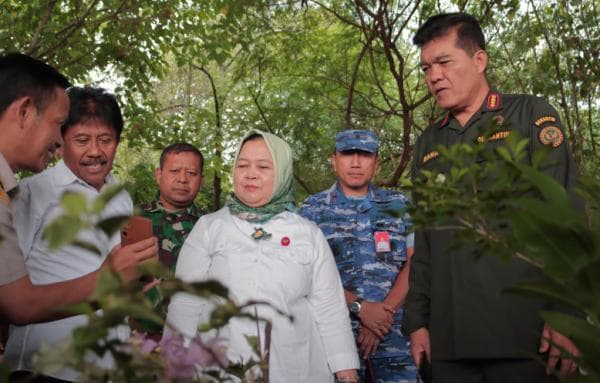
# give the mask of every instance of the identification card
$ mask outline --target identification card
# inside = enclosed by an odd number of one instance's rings
[[[381,252],[387,252],[391,251],[391,247],[389,233],[386,231],[376,231],[374,234],[375,244],[376,248],[376,252],[380,253]]]

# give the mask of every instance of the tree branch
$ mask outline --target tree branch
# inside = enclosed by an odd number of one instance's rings
[[[347,104],[346,108],[345,119],[345,129],[352,129],[352,117],[351,119],[354,92],[360,66],[365,54],[369,48],[370,43],[374,39],[375,35],[371,34],[368,41],[364,44],[357,58],[354,66],[350,83],[348,90]]]
[[[204,68],[206,67],[190,64],[195,68],[204,73],[207,77],[211,86],[213,97],[215,113],[215,133],[214,154],[215,158],[221,159],[222,152],[221,147],[222,133],[220,109],[217,89],[213,78],[209,71]],[[214,209],[217,210],[222,206],[220,200],[222,192],[221,187],[221,178],[217,172],[214,172],[213,181],[214,194],[213,203]]]
[[[67,42],[71,35],[84,24],[86,18],[87,18],[99,1],[100,0],[93,0],[90,5],[83,14],[72,23],[67,26],[57,33],[57,36],[64,32],[66,33],[56,44],[47,49],[38,56],[40,57],[45,57],[49,56],[51,52],[66,45]]]
[[[38,41],[39,43],[39,38],[42,32],[47,25],[57,0],[49,1],[41,21],[40,22],[37,27],[29,47],[25,50],[25,54],[32,56],[39,48]]]

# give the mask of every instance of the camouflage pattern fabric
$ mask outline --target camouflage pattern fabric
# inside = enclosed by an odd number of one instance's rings
[[[199,209],[193,204],[186,209],[175,212],[171,212],[164,210],[158,200],[156,200],[142,206],[143,216],[150,218],[152,220],[153,232],[158,239],[159,243],[159,261],[165,266],[174,272],[180,250],[186,238],[201,215]],[[154,307],[157,314],[166,319],[168,303],[163,297],[160,290],[160,284],[147,291],[145,294]],[[129,323],[133,329],[150,334],[162,334],[163,325],[152,321],[132,318]]]
[[[346,197],[337,183],[329,189],[308,198],[300,209],[300,214],[320,226],[328,241],[334,255],[344,288],[367,301],[383,301],[391,288],[407,259],[406,244],[407,233],[411,226],[410,220],[405,211],[409,202],[405,196],[397,192],[378,188],[370,185],[366,198],[358,199]],[[400,326],[402,317],[402,309],[396,313],[392,330],[381,342],[375,354],[370,358],[375,382],[417,382],[417,371],[410,355],[409,339],[402,334]],[[376,252],[374,236],[375,231],[388,231],[390,239],[390,252]],[[358,319],[351,317],[353,330],[356,338],[360,323]],[[361,357],[361,374],[364,378],[364,361]]]
[[[343,151],[358,150],[373,153],[377,153],[379,148],[379,143],[377,135],[374,132],[366,130],[345,130],[336,134],[336,151]]]
[[[152,221],[153,231],[159,241],[159,260],[165,266],[175,272],[176,261],[182,246],[186,238],[201,215],[199,209],[193,204],[183,210],[175,212],[169,212],[163,209],[159,202],[156,200],[142,206],[143,216],[150,218]]]

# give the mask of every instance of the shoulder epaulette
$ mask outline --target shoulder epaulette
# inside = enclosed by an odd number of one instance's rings
[[[485,109],[489,111],[491,111],[496,110],[500,108],[502,104],[502,99],[501,94],[496,92],[492,92],[487,96]]]

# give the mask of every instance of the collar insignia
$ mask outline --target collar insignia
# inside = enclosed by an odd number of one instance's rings
[[[501,105],[501,98],[499,94],[497,93],[492,93],[488,95],[486,103],[486,109],[489,110],[494,110],[498,109]]]

